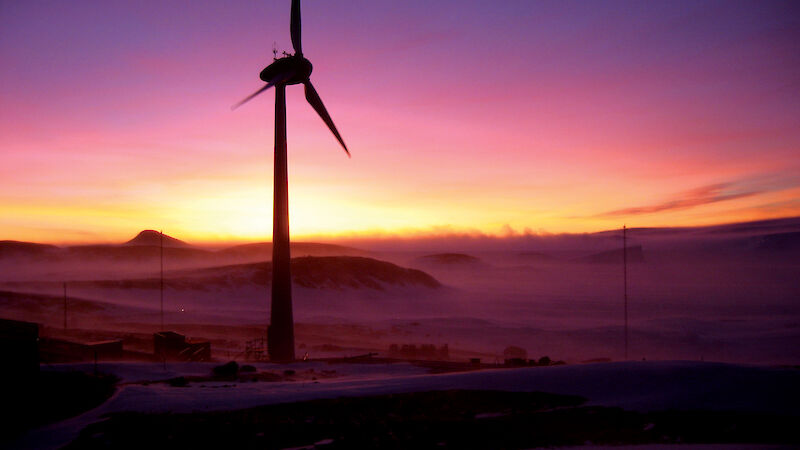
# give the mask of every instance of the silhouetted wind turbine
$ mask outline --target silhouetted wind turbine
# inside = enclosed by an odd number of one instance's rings
[[[293,0],[291,7],[290,34],[295,54],[277,58],[260,73],[260,78],[267,84],[231,108],[235,109],[271,87],[275,87],[275,130],[274,175],[272,282],[271,317],[268,332],[268,352],[272,361],[290,361],[294,359],[294,341],[291,293],[289,222],[288,217],[288,193],[285,90],[287,85],[303,84],[306,99],[330,129],[349,157],[349,152],[319,96],[310,81],[312,66],[309,60],[303,57],[301,39],[300,0]]]

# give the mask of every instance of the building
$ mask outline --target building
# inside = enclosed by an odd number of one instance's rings
[[[187,340],[185,336],[171,331],[163,331],[154,334],[154,356],[159,360],[188,361],[209,361],[211,358],[211,351],[210,342],[201,340]]]
[[[0,319],[0,351],[4,360],[4,369],[0,371],[0,376],[4,379],[24,379],[36,375],[39,369],[39,351],[38,324],[34,323],[4,319]]]
[[[74,362],[107,361],[117,361],[123,359],[123,345],[122,340],[117,339],[89,342],[78,342],[49,338],[42,338],[40,342],[40,353],[41,361],[51,363]]]

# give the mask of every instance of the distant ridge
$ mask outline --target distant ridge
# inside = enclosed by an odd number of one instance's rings
[[[381,291],[399,287],[417,287],[433,289],[442,287],[440,282],[427,273],[420,270],[402,267],[389,262],[363,257],[342,256],[306,257],[291,258],[292,283],[299,287],[324,290],[369,289]],[[272,262],[259,262],[195,269],[191,269],[170,273],[164,282],[167,287],[178,290],[204,290],[238,286],[271,286]],[[127,288],[158,289],[158,278],[142,278],[137,279],[81,281],[73,284],[80,286],[94,286],[108,288]]]
[[[0,243],[0,258],[5,257],[32,256],[42,256],[59,250],[59,248],[55,246],[47,244],[42,244],[10,240],[2,240]]]
[[[63,269],[70,270],[75,263],[102,262],[148,264],[156,268],[160,255],[159,246],[161,242],[161,234],[154,230],[143,230],[134,238],[126,242],[118,244],[89,244],[60,247],[52,245],[8,240],[0,241],[0,261],[13,261],[54,265],[60,265]],[[163,238],[164,249],[163,256],[169,268],[210,267],[228,264],[239,264],[269,261],[272,255],[272,242],[239,245],[217,250],[199,248],[165,234]],[[307,242],[293,242],[291,246],[292,256],[369,256],[369,252],[355,248],[330,244]]]
[[[653,227],[627,228],[629,236],[646,236],[701,235],[761,235],[800,231],[800,216],[744,222],[734,222],[725,224],[696,226],[670,227]],[[622,238],[620,229],[614,229],[590,233],[590,235],[599,236],[612,236],[618,239]]]
[[[123,244],[129,246],[160,246],[162,236],[160,232],[153,230],[142,230],[137,236]],[[173,247],[186,248],[192,246],[185,242],[164,234],[163,237],[163,243],[164,247]]]
[[[305,242],[293,242],[290,244],[292,257],[309,256],[367,256],[369,252],[355,248],[332,244]],[[217,256],[224,257],[242,259],[252,258],[255,261],[271,260],[272,254],[272,243],[270,242],[237,245],[217,251]]]
[[[696,227],[648,228],[628,228],[630,262],[636,262],[638,256],[631,243],[646,242],[649,259],[685,257],[711,259],[741,257],[766,259],[800,260],[800,217]],[[144,230],[128,242],[115,244],[89,244],[62,246],[12,240],[0,240],[0,261],[29,264],[40,264],[48,270],[72,270],[77,262],[104,261],[158,264],[160,235],[156,230]],[[604,251],[621,248],[622,232],[618,229],[594,233],[515,238],[520,245],[516,260],[525,262],[548,261],[581,261],[586,262],[621,261],[621,252],[603,255]],[[170,268],[183,267],[207,267],[268,261],[272,255],[272,244],[268,242],[238,245],[216,250],[194,246],[164,234],[164,258]],[[340,245],[308,242],[292,242],[291,247],[292,256],[374,256],[376,252]],[[414,260],[413,264],[432,269],[470,267],[475,268],[489,264],[465,253],[438,253]],[[467,248],[488,249],[463,241],[456,241],[449,249],[464,252]]]

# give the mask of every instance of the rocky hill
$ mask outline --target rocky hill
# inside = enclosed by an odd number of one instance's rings
[[[177,247],[181,248],[192,247],[187,243],[185,242],[154,230],[142,230],[137,236],[123,244],[129,246],[161,246],[163,242],[163,247]]]

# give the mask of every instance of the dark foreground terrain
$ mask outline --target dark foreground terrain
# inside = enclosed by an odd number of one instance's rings
[[[102,404],[115,393],[115,385],[117,378],[112,375],[96,374],[89,374],[77,371],[57,372],[38,372],[32,379],[21,380],[4,378],[0,386],[0,398],[2,398],[3,417],[0,423],[0,449],[4,442],[14,439],[29,429],[60,421],[77,415]]]
[[[148,448],[155,444],[178,448],[423,448],[441,447],[462,448],[520,448],[587,444],[724,443],[800,444],[800,438],[795,431],[796,417],[749,413],[697,411],[671,411],[652,413],[639,413],[611,407],[586,406],[582,397],[533,392],[523,393],[477,390],[451,390],[310,401],[274,405],[231,411],[179,414],[113,413],[104,421],[90,425],[66,448]]]

